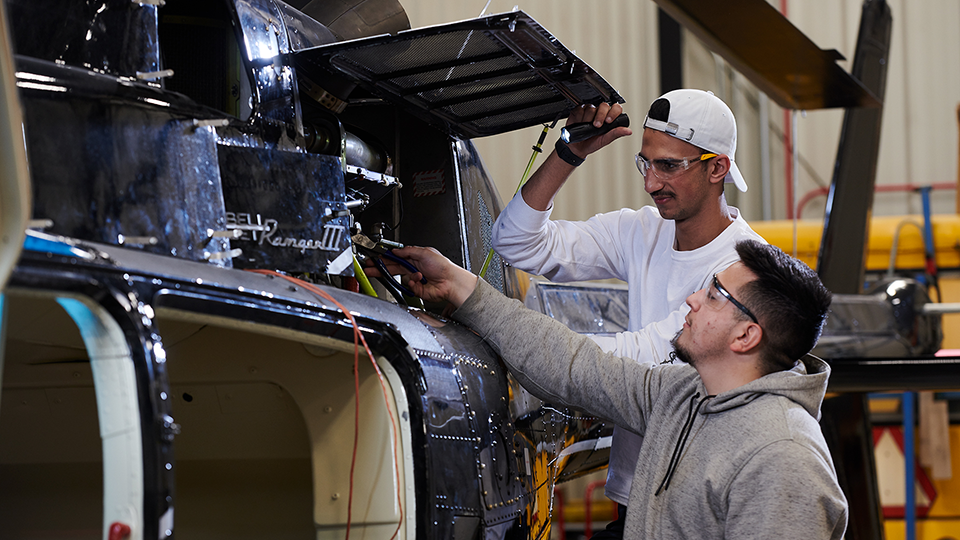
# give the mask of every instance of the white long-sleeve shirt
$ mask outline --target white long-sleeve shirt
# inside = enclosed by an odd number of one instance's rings
[[[549,220],[551,211],[532,210],[518,193],[498,217],[493,229],[493,247],[503,259],[517,268],[559,282],[607,279],[619,279],[628,283],[629,331],[595,339],[604,350],[642,362],[660,362],[666,359],[671,351],[670,341],[679,330],[689,309],[685,302],[686,297],[709,284],[712,276],[738,260],[735,246],[738,241],[749,239],[764,241],[742,218],[736,208],[729,207],[736,220],[707,245],[691,251],[675,250],[675,221],[662,219],[655,207],[647,206],[638,210],[626,209],[597,215],[584,222]],[[605,489],[607,497],[621,504],[627,504],[634,471],[642,440],[637,434],[616,427]]]

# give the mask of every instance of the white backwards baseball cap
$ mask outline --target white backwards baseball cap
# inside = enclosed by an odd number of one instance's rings
[[[737,141],[737,131],[735,119],[732,112],[726,104],[711,92],[691,89],[682,89],[669,92],[659,97],[669,103],[666,121],[646,117],[642,126],[666,133],[671,136],[713,153],[727,155],[730,160],[730,169],[724,180],[728,183],[733,182],[741,192],[747,191],[747,185],[735,162],[735,156]]]

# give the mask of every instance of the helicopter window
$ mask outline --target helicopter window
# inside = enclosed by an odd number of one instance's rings
[[[110,508],[122,508],[142,497],[139,415],[133,369],[129,351],[115,322],[79,300],[29,297],[6,294],[6,328],[0,410],[0,517],[4,537],[85,539],[96,540],[104,537],[104,520],[116,517]],[[85,335],[97,337],[88,349],[69,313],[83,321]],[[104,469],[104,454],[114,457],[108,461],[110,470]],[[102,381],[114,383],[108,390]],[[125,359],[119,351],[128,351]]]
[[[158,30],[162,61],[165,69],[173,69],[174,75],[164,80],[166,89],[187,95],[199,103],[246,121],[250,117],[252,109],[250,82],[225,3],[221,1],[188,3],[173,0],[168,2],[160,12]]]
[[[354,428],[353,344],[309,336],[298,342],[290,332],[250,322],[204,316],[158,307],[156,321],[164,345],[171,412],[180,429],[174,440],[174,529],[177,539],[317,538],[318,531],[345,531]],[[110,515],[110,508],[140,507],[144,483],[138,401],[130,351],[116,322],[81,300],[7,294],[4,320],[7,325],[0,410],[0,521],[4,537],[31,538],[102,539],[104,527],[121,519]],[[393,445],[391,420],[377,376],[369,362],[360,361],[361,417],[354,492],[351,530],[357,534],[390,537],[399,521],[395,498],[404,488],[404,450]],[[83,320],[87,337],[91,326],[103,327],[86,346],[74,320]],[[386,384],[391,408],[406,401]],[[125,396],[130,406],[122,406],[115,396]]]
[[[165,319],[159,321],[167,352],[167,366],[172,398],[172,414],[182,429],[175,439],[176,533],[177,539],[210,538],[315,538],[311,509],[312,493],[309,438],[300,410],[288,391],[276,382],[274,361],[285,364],[284,360],[259,347],[256,339],[205,325]],[[219,346],[237,340],[245,344],[237,348]]]
[[[353,343],[331,343],[332,347],[309,344],[276,335],[277,329],[251,322],[210,317],[161,307],[156,312],[164,342],[174,418],[182,428],[176,439],[176,535],[179,540],[203,539],[316,538],[321,530],[332,536],[343,536],[350,485],[349,477],[354,431]],[[394,511],[396,494],[391,434],[382,391],[369,362],[361,360],[361,418],[351,531],[362,536],[390,537],[400,519]]]

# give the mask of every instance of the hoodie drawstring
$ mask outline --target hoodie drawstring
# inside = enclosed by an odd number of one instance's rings
[[[695,393],[691,398],[688,412],[688,416],[679,436],[665,476],[655,493],[657,497],[668,488],[673,475],[679,463],[682,452],[688,438],[697,414],[702,405],[709,399],[716,396],[708,395],[697,403],[696,409],[694,409],[694,402],[700,397],[699,393]]]

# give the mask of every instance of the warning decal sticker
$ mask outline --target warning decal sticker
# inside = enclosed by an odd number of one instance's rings
[[[413,175],[413,196],[418,197],[441,194],[445,192],[445,182],[443,169],[430,170],[418,172]]]

